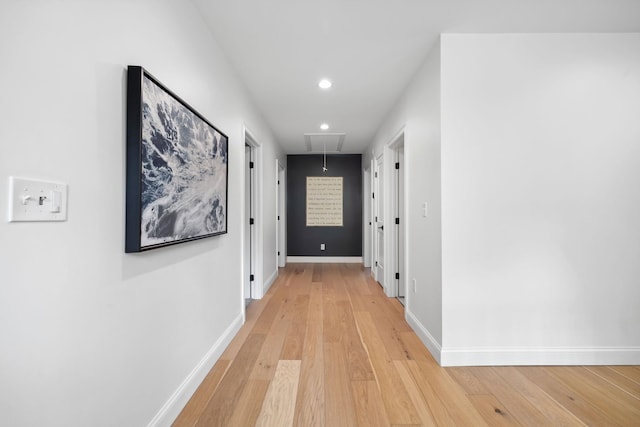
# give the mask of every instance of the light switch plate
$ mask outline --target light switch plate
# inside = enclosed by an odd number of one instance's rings
[[[14,177],[9,177],[9,222],[32,221],[65,221],[67,218],[67,184],[63,183],[38,180]]]

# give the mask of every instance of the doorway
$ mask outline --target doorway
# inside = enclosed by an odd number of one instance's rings
[[[243,243],[243,292],[245,303],[250,304],[251,300],[263,298],[263,274],[262,227],[263,207],[262,200],[262,158],[261,147],[246,126],[243,129],[245,149],[245,182],[244,186],[245,191],[243,215],[244,220],[243,229],[244,234]]]
[[[373,269],[376,281],[385,289],[385,252],[384,247],[385,245],[384,236],[384,158],[382,154],[376,159],[374,173],[374,191],[373,195],[374,201],[374,222],[375,226],[374,239],[374,253],[375,253]]]
[[[396,274],[395,278],[397,287],[396,292],[397,297],[403,306],[405,305],[406,288],[405,259],[405,241],[406,237],[405,233],[406,219],[404,208],[405,183],[404,182],[404,147],[403,145],[396,148],[395,156],[396,158],[396,172],[394,182],[396,222],[395,236],[396,258]]]
[[[255,236],[253,235],[254,209],[253,197],[254,193],[254,178],[253,147],[245,142],[245,156],[244,163],[245,177],[244,222],[244,260],[243,279],[244,285],[243,294],[246,307],[254,298],[253,284],[254,274],[254,256],[253,256],[255,241]]]
[[[371,167],[367,167],[363,172],[363,219],[363,264],[365,268],[370,268],[372,265],[372,235],[371,237],[372,229],[372,208],[371,197],[372,193],[371,188]]]
[[[276,198],[277,196],[276,205],[276,252],[276,272],[279,267],[286,267],[286,221],[285,214],[286,210],[285,191],[286,188],[285,171],[284,165],[276,158]]]
[[[393,173],[388,173],[389,189],[389,214],[393,216],[392,220],[388,222],[390,228],[387,238],[389,239],[387,265],[389,271],[388,280],[393,281],[393,286],[390,281],[388,296],[397,298],[402,305],[406,306],[407,283],[406,276],[406,237],[407,221],[405,211],[405,181],[404,140],[404,128],[391,140],[387,147],[386,153],[391,160],[388,164]]]

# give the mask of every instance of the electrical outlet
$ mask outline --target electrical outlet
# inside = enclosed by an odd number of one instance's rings
[[[324,251],[325,249],[325,244],[323,243],[321,243],[320,248],[320,250]]]

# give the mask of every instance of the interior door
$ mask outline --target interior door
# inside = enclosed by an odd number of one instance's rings
[[[248,304],[253,297],[252,293],[250,277],[252,273],[252,232],[250,222],[251,217],[252,219],[252,170],[250,166],[252,159],[252,150],[249,145],[245,145],[245,201],[244,199],[245,211],[244,238],[244,263],[245,267],[244,272],[244,293],[245,303]]]
[[[405,257],[404,251],[405,243],[406,218],[404,211],[404,147],[400,147],[397,152],[397,162],[398,164],[396,180],[397,184],[397,205],[396,209],[399,222],[396,234],[397,236],[397,261],[399,277],[397,281],[397,295],[403,305],[405,304],[405,288],[406,278],[404,269]]]
[[[277,182],[277,267],[285,267],[286,263],[285,229],[286,228],[285,217],[285,170],[278,162],[277,171],[278,169]]]
[[[376,255],[375,264],[375,277],[378,282],[384,289],[384,227],[384,181],[383,156],[380,156],[376,162],[376,169],[374,173],[375,187],[375,216],[374,221],[376,228],[376,238],[375,251]]]
[[[372,248],[371,229],[373,225],[372,222],[371,196],[372,192],[371,183],[371,168],[370,166],[365,169],[363,176],[363,194],[365,194],[363,208],[363,261],[364,267],[369,268],[372,266]]]

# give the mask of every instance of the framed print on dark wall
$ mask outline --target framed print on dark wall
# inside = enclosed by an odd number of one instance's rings
[[[127,86],[126,223],[125,253],[138,252],[165,246],[218,235],[227,232],[228,164],[228,137],[140,66],[128,66]]]

